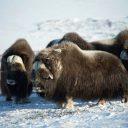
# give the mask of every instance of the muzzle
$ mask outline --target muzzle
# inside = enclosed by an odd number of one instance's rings
[[[8,85],[13,86],[16,84],[16,81],[11,79],[7,79],[6,82]]]

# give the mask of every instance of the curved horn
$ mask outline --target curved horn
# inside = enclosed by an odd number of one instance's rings
[[[27,70],[26,69],[24,65],[23,61],[21,57],[16,55],[12,55],[7,58],[7,62],[13,64],[17,63],[21,64],[23,70]]]

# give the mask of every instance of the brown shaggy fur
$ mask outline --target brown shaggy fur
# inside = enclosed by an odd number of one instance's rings
[[[8,56],[15,55],[17,55],[21,57],[23,61],[25,68],[27,72],[27,76],[29,80],[29,83],[31,83],[30,81],[30,77],[32,68],[32,64],[34,57],[34,53],[28,43],[25,39],[20,39],[18,40],[11,46],[6,50],[2,56],[1,63],[1,88],[2,94],[6,96],[7,99],[10,99],[11,98],[11,94],[9,89],[6,85],[7,72],[11,69],[8,68],[7,60]]]
[[[59,43],[61,43],[63,41],[70,41],[74,43],[80,47],[81,49],[86,50],[93,50],[94,49],[93,45],[92,45],[82,38],[81,36],[74,32],[68,32],[70,33],[66,33],[60,41]]]
[[[128,39],[128,29],[124,29],[126,30],[121,31],[117,36],[112,39],[98,41],[90,42],[94,47],[96,50],[100,50],[109,52],[115,55],[120,58],[120,54],[123,49],[124,49],[124,45],[125,43]]]
[[[76,33],[75,32],[71,32],[64,35],[62,39],[61,39],[59,43],[62,43],[64,41],[70,41],[78,45],[81,49],[86,50],[98,50],[105,51],[111,53],[115,55],[119,58],[120,58],[121,60],[120,55],[123,49],[124,51],[125,47],[125,43],[128,42],[128,29],[124,29],[126,30],[121,31],[117,36],[111,39],[103,40],[96,41],[90,42],[85,41],[85,40]],[[126,60],[122,60],[122,61],[124,65],[128,72],[128,61]]]
[[[117,57],[109,53],[101,51],[85,51],[81,50],[78,46],[72,43],[68,42],[63,44],[42,50],[35,58],[35,62],[39,61],[43,63],[42,64],[36,73],[36,81],[42,83],[41,85],[42,90],[45,91],[45,97],[48,98],[56,100],[54,101],[62,102],[66,101],[71,103],[67,103],[67,104],[71,104],[72,98],[82,98],[86,99],[105,98],[109,98],[126,95],[128,94],[128,83],[127,72],[126,70],[120,61]],[[53,74],[53,79],[48,78],[44,77],[44,73],[45,72],[47,77],[49,72]]]

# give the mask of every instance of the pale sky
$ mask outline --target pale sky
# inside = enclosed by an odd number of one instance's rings
[[[58,19],[77,18],[81,19],[86,18],[107,19],[117,19],[128,16],[128,0],[0,0],[0,54],[11,44],[18,38],[23,37],[30,31],[31,31],[34,26],[35,28],[35,24],[39,22],[48,20],[49,19],[53,20]]]

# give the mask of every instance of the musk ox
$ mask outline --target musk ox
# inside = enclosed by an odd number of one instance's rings
[[[90,43],[94,46],[94,48],[97,50],[101,50],[109,52],[115,55],[121,59],[120,56],[121,53],[125,46],[124,47],[125,44],[128,40],[128,29],[124,29],[126,30],[121,31],[117,36],[112,39],[107,40],[95,41]]]
[[[96,41],[90,42],[88,42],[81,37],[81,36],[74,32],[70,32],[65,34],[62,38],[63,39],[60,39],[56,40],[56,43],[53,43],[49,45],[52,46],[56,44],[63,43],[63,41],[70,41],[78,45],[81,49],[86,50],[98,50],[105,51],[111,53],[115,55],[122,60],[123,63],[126,69],[128,70],[128,65],[127,67],[128,63],[126,57],[127,53],[126,50],[127,52],[126,48],[127,50],[126,46],[126,42],[128,42],[128,29],[124,29],[126,30],[121,31],[118,35],[111,39],[103,40]]]
[[[32,63],[34,59],[34,53],[28,43],[25,39],[19,39],[11,46],[6,50],[2,56],[1,65],[1,88],[2,94],[6,96],[6,100],[9,101],[13,100],[12,99],[13,96],[15,100],[15,102],[20,103],[28,102],[27,101],[27,97],[31,94],[32,90],[32,83],[30,79],[32,68]]]
[[[72,104],[73,103],[72,99],[75,98],[91,99],[100,98],[100,99],[105,98],[122,97],[126,100],[124,101],[127,102],[128,94],[128,81],[127,72],[120,60],[115,56],[107,52],[102,51],[88,50],[82,50],[76,45],[70,42],[67,42],[62,44],[56,45],[50,48],[47,48],[41,51],[40,52],[35,58],[33,66],[33,69],[35,73],[35,77],[33,79],[37,84],[41,82],[40,90],[45,93],[45,96],[47,99],[51,99],[56,101],[62,105],[62,104],[66,103],[65,106],[67,108],[73,107]]]
[[[120,54],[123,49],[124,42],[125,43],[128,39],[128,31],[127,29],[122,31],[117,35],[117,36],[111,39],[103,40],[96,41],[90,42],[85,41],[82,37],[80,37],[77,33],[73,32],[65,34],[62,39],[57,43],[61,43],[61,41],[70,41],[78,45],[81,49],[86,50],[84,49],[89,50],[87,49],[91,50],[89,49],[94,50],[92,49],[96,50],[100,50],[105,51],[112,53],[117,56],[120,57]],[[85,46],[86,44],[86,48]]]
[[[85,41],[85,40],[76,33],[75,32],[71,32],[64,35],[62,39],[59,41],[57,42],[59,43],[63,43],[63,41],[70,41],[78,45],[81,49],[86,50],[98,50],[105,51],[111,53],[115,55],[122,60],[123,63],[126,69],[128,70],[128,63],[126,58],[127,52],[125,52],[127,48],[126,49],[127,45],[126,47],[128,40],[128,29],[124,29],[126,30],[121,31],[117,36],[111,39],[102,40],[90,42]]]

